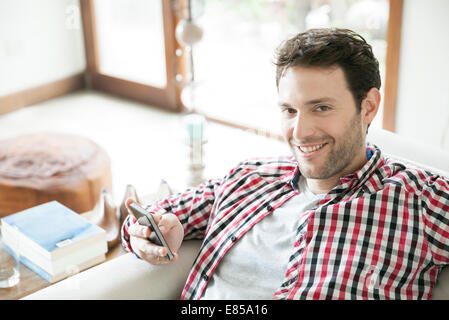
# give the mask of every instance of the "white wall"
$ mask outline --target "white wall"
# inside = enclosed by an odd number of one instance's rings
[[[403,20],[401,44],[396,122],[396,133],[426,142],[431,145],[440,146],[449,151],[449,6],[449,0],[404,0]],[[445,136],[445,142],[441,144],[442,137]]]
[[[82,72],[85,68],[84,47],[78,0],[0,0],[0,97],[35,86],[54,81]]]

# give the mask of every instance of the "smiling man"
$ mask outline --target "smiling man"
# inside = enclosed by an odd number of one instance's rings
[[[315,193],[325,193],[332,189],[338,182],[340,178],[361,168],[366,162],[365,139],[365,132],[377,111],[380,100],[378,88],[372,88],[367,94],[361,107],[357,107],[353,95],[347,85],[344,72],[341,67],[334,66],[329,68],[319,67],[305,67],[297,66],[288,68],[279,80],[279,103],[282,115],[282,132],[292,151],[298,163],[302,176],[306,178],[309,188]]]
[[[130,213],[122,227],[122,243],[125,248],[151,264],[167,264],[178,259],[177,251],[184,239],[202,239],[203,243],[186,282],[181,298],[186,299],[429,299],[441,268],[449,263],[449,184],[446,179],[418,168],[409,168],[404,164],[384,156],[376,146],[366,144],[366,134],[380,104],[380,80],[378,63],[369,44],[359,34],[343,29],[311,29],[283,42],[277,51],[276,78],[283,134],[292,151],[292,156],[252,159],[242,162],[222,179],[216,179],[145,207],[153,214],[176,258],[168,261],[166,249],[148,240],[152,230],[136,223],[136,219]],[[127,199],[128,206],[134,199]]]

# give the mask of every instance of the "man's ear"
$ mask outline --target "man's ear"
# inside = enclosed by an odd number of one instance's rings
[[[364,125],[367,126],[372,122],[378,111],[381,99],[381,95],[378,89],[373,87],[368,91],[366,96],[364,100],[362,102],[361,108],[362,120]]]

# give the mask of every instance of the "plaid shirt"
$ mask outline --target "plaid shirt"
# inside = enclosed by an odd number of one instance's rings
[[[437,277],[442,266],[449,263],[449,181],[439,176],[418,168],[408,167],[396,160],[384,158],[377,146],[367,146],[368,161],[361,169],[340,179],[340,183],[328,192],[315,209],[302,213],[284,279],[273,295],[273,299],[430,299]],[[204,239],[201,248],[188,277],[181,298],[186,299],[200,299],[214,271],[228,250],[258,222],[299,192],[297,186],[300,172],[293,157],[255,159],[241,163],[222,179],[213,180],[147,207],[148,211],[162,213],[171,212],[178,216],[185,230],[185,239]],[[122,228],[122,245],[131,252],[127,230],[131,217],[129,215]]]

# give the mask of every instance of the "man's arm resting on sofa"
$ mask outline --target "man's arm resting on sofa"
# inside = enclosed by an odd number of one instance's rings
[[[57,299],[61,300],[70,299],[179,299],[191,267],[202,243],[198,240],[184,241],[179,251],[179,259],[167,265],[155,266],[136,258],[131,252],[89,269],[85,271],[47,287],[23,298],[24,299]]]

